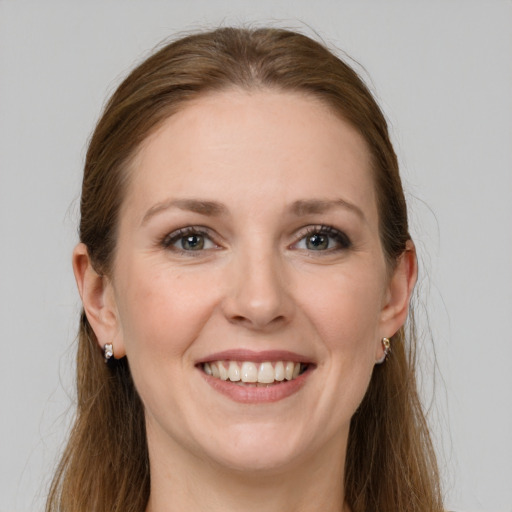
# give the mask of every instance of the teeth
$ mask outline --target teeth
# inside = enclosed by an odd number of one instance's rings
[[[258,372],[257,368],[255,364],[251,362],[243,362],[241,368],[241,378],[242,382],[253,383],[258,381]]]
[[[220,377],[222,380],[228,380],[228,371],[224,365],[223,364],[220,364],[218,365]]]
[[[257,379],[259,383],[273,383],[275,379],[275,373],[271,363],[269,362],[264,362],[263,364],[262,362],[258,371],[258,379]]]
[[[296,363],[289,361],[266,362],[258,363],[247,361],[242,362],[230,361],[216,361],[203,364],[203,368],[206,374],[225,381],[251,383],[271,384],[275,382],[280,382],[284,380],[293,380],[299,376],[304,367],[301,363]]]
[[[291,380],[293,377],[294,366],[293,362],[287,362],[285,368],[285,376],[286,380]]]
[[[233,382],[236,382],[241,380],[240,372],[240,368],[238,364],[234,361],[230,361],[229,366],[228,372],[229,380]]]
[[[285,378],[285,371],[283,362],[279,361],[276,364],[274,369],[275,373],[275,380],[278,381],[283,381]]]

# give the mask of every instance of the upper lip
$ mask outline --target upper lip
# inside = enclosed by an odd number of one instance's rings
[[[208,362],[226,360],[258,362],[289,361],[299,363],[312,363],[311,358],[303,354],[284,350],[272,350],[256,351],[244,349],[234,349],[217,352],[200,359],[196,364],[202,364]]]

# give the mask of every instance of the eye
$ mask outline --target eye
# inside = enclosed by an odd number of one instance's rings
[[[347,249],[351,247],[352,243],[346,234],[330,226],[311,226],[306,229],[305,232],[300,233],[301,238],[293,247],[297,249],[312,251],[333,251]]]
[[[197,252],[205,250],[214,249],[218,248],[218,245],[214,243],[209,233],[205,228],[191,227],[182,228],[167,235],[162,242],[163,246],[168,249],[184,252]]]

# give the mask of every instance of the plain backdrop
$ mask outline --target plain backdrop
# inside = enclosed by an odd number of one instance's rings
[[[230,24],[252,23],[297,28],[310,34],[313,28],[332,47],[342,49],[365,67],[356,66],[376,94],[387,116],[400,160],[411,213],[412,232],[419,249],[421,272],[416,308],[422,324],[422,391],[438,449],[448,509],[460,511],[512,512],[512,1],[467,1],[337,1],[215,0],[159,1],[155,0],[53,1],[0,0],[0,512],[42,511],[47,485],[72,416],[75,337],[80,306],[70,266],[71,249],[75,245],[79,190],[86,143],[105,100],[129,69],[160,41],[179,32]]]

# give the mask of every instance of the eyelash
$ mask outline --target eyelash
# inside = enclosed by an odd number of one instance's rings
[[[173,245],[187,237],[196,236],[204,237],[204,240],[209,240],[218,249],[218,245],[213,240],[211,232],[206,228],[199,226],[188,226],[190,227],[181,228],[165,236],[161,242],[161,245],[166,249],[173,250],[177,252],[186,254],[191,256],[195,256],[195,253],[199,253],[203,251],[212,249],[214,247],[193,251],[195,250],[188,250],[177,247],[173,247]]]
[[[352,248],[352,243],[348,236],[343,232],[331,226],[323,225],[314,225],[306,228],[298,234],[298,240],[289,247],[310,252],[333,252],[346,250]],[[171,250],[191,256],[199,255],[199,253],[219,247],[215,242],[210,230],[200,226],[188,226],[190,227],[181,228],[166,235],[161,241],[161,246],[166,249]],[[326,249],[318,250],[296,247],[299,243],[314,235],[317,235],[333,239],[337,247],[327,247]],[[197,250],[187,250],[183,248],[173,247],[179,241],[192,236],[199,236],[213,244],[215,247],[201,248]]]
[[[331,226],[323,225],[308,226],[306,229],[299,234],[299,240],[292,245],[296,246],[302,241],[314,235],[326,236],[334,240],[338,247],[329,247],[324,250],[315,251],[312,249],[303,249],[312,252],[328,252],[341,251],[349,249],[352,247],[352,243],[349,237],[343,232]]]

